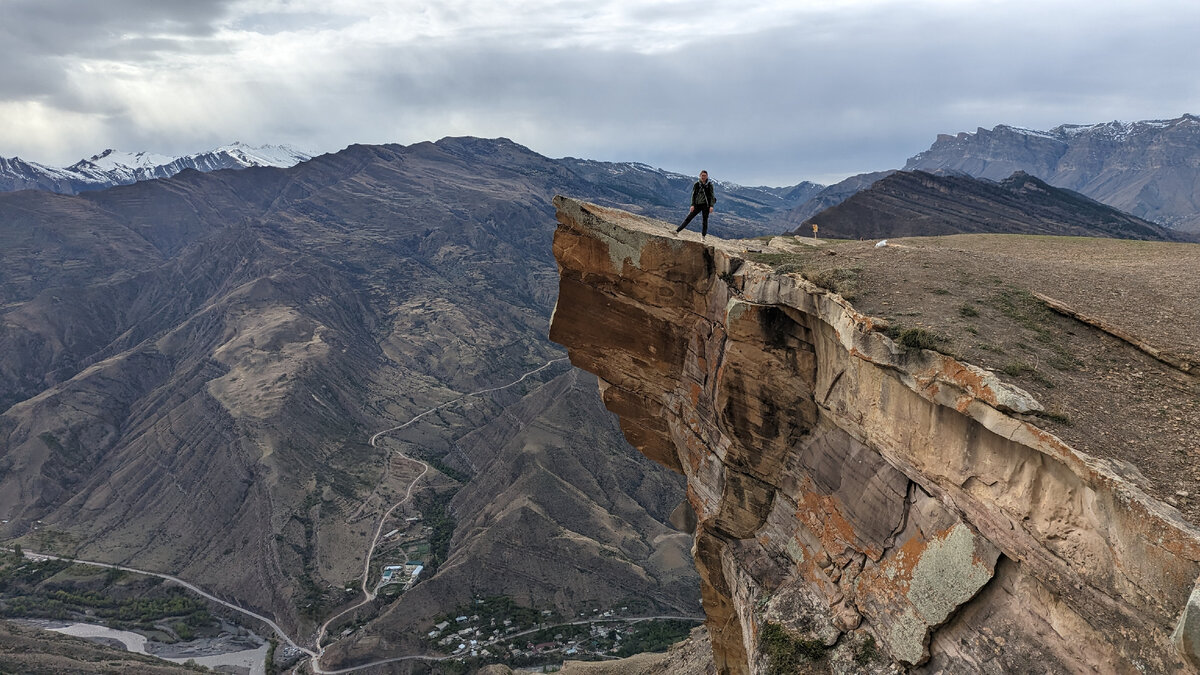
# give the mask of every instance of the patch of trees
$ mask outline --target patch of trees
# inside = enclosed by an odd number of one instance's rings
[[[10,561],[0,568],[0,616],[11,618],[42,618],[64,620],[98,620],[118,628],[151,628],[155,622],[171,619],[174,625],[184,627],[185,631],[175,630],[183,638],[183,633],[216,623],[205,603],[176,588],[155,588],[136,597],[123,597],[117,593],[81,588],[79,583],[53,578],[72,567],[69,561],[48,560],[44,561]],[[106,589],[123,575],[108,573],[104,575]]]
[[[657,620],[638,623],[632,635],[624,637],[617,652],[618,656],[624,657],[643,652],[662,652],[672,645],[688,637],[691,629],[695,626],[695,622],[676,620]]]

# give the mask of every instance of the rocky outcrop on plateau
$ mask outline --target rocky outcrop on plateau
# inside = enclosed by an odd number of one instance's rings
[[[794,274],[780,274],[748,259],[745,243],[672,236],[668,224],[558,196],[554,249],[561,275],[550,339],[568,347],[572,363],[598,375],[605,406],[618,415],[625,437],[645,455],[687,476],[687,497],[697,520],[693,550],[717,666],[721,673],[768,673],[792,657],[814,672],[1099,672],[1191,672],[1200,667],[1200,530],[1105,461],[1082,452],[1035,424],[1043,406],[1033,396],[984,369],[942,353],[901,344],[886,335],[884,322],[860,312],[841,296]]]

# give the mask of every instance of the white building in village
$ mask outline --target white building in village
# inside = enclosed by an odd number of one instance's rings
[[[381,586],[393,583],[405,583],[404,589],[407,590],[411,588],[424,568],[423,563],[419,561],[409,561],[402,565],[389,565],[384,567],[382,571]]]

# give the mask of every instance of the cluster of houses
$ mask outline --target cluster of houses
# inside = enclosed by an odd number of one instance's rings
[[[477,625],[480,620],[479,615],[468,616],[464,615],[436,624],[426,636],[446,651],[462,657],[481,657],[502,656],[506,658],[530,657],[557,651],[569,657],[584,652],[596,652],[594,645],[605,644],[603,651],[614,652],[618,649],[623,636],[633,632],[632,627],[600,624],[590,624],[588,636],[575,636],[568,640],[562,632],[554,635],[553,640],[538,643],[526,642],[523,647],[516,642],[519,638],[514,636],[512,644],[505,644],[507,635],[521,631],[521,627],[513,625],[512,619],[490,620],[490,625],[485,626]],[[613,612],[607,612],[602,616],[611,617]],[[583,643],[590,643],[594,646],[590,649]],[[544,611],[543,615],[549,615],[550,611]]]
[[[504,619],[498,627],[496,619],[491,619],[490,624],[487,628],[492,628],[491,634],[485,633],[486,628],[472,625],[480,620],[479,615],[468,616],[464,615],[455,618],[454,624],[449,621],[444,621],[435,625],[433,630],[428,633],[429,638],[436,639],[439,646],[455,653],[461,653],[471,649],[473,656],[489,656],[486,650],[478,651],[478,647],[481,642],[488,642],[498,638],[505,634],[516,632],[520,629],[513,625],[512,619]],[[468,625],[455,631],[447,630],[453,625],[463,625]]]

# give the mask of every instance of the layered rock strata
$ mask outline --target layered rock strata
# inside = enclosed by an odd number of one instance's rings
[[[815,666],[848,672],[902,668],[923,672],[1187,672],[1198,668],[1200,531],[1109,468],[1025,420],[1041,406],[1030,396],[986,371],[937,352],[901,348],[839,295],[745,259],[745,247],[720,240],[673,237],[668,224],[560,197],[554,250],[560,269],[560,291],[550,337],[568,348],[573,364],[599,375],[605,405],[618,416],[627,439],[644,454],[685,475],[697,523],[693,548],[716,664],[722,673],[766,672],[781,653],[800,653]]]

